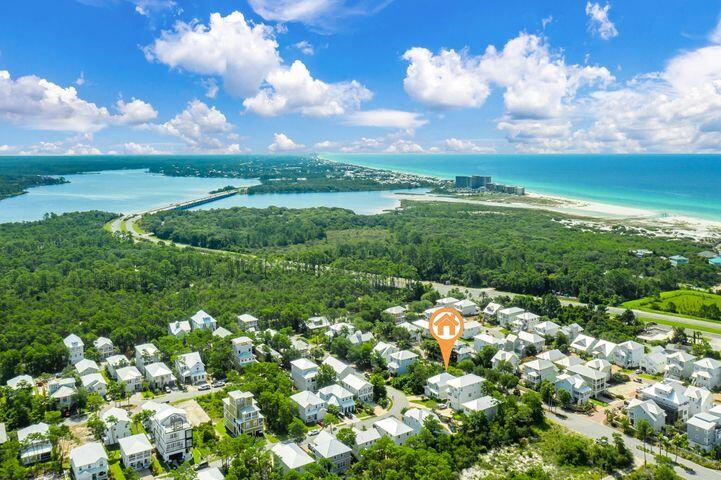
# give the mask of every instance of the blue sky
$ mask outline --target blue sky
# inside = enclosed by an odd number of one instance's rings
[[[199,153],[334,151],[355,152],[705,152],[721,150],[721,29],[717,28],[721,1],[585,1],[275,0],[198,1],[166,0],[50,0],[30,2],[8,1],[0,3],[0,154]]]

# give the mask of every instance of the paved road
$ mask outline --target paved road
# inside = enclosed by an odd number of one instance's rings
[[[567,412],[563,412],[563,417],[550,413],[546,414],[548,419],[557,423],[588,438],[597,439],[602,437],[606,437],[610,440],[614,433],[619,433],[617,430],[592,420],[587,416]],[[676,472],[682,477],[688,479],[721,480],[721,472],[716,470],[712,470],[679,457],[677,462],[689,470],[676,467]],[[642,442],[634,438],[622,434],[626,444],[633,452],[637,465],[643,464],[644,454],[638,447],[642,446]],[[647,453],[646,458],[648,462],[654,463],[653,454]]]

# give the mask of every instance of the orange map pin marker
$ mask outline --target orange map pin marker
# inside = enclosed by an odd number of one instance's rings
[[[464,321],[462,316],[458,310],[448,307],[444,307],[434,312],[429,321],[429,329],[434,338],[438,341],[444,362],[446,371],[449,365],[452,349],[458,338],[460,338],[464,329]]]

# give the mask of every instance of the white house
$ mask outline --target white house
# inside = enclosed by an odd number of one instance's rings
[[[412,428],[415,434],[418,434],[424,426],[427,419],[432,418],[440,423],[440,420],[437,415],[428,409],[410,408],[403,415],[403,423]]]
[[[124,355],[112,355],[106,358],[106,366],[109,374],[117,380],[117,369],[128,366],[130,366],[130,360]]]
[[[301,391],[305,390],[314,391],[316,390],[316,379],[318,372],[318,365],[311,361],[305,358],[300,358],[290,362],[291,368],[291,375],[296,388]]]
[[[247,313],[245,313],[237,316],[237,322],[240,328],[246,331],[254,331],[258,329],[259,319],[252,315]]]
[[[689,402],[689,410],[688,416],[689,418],[699,413],[710,411],[714,406],[714,396],[710,391],[702,387],[688,386],[685,391],[685,394]]]
[[[310,346],[308,342],[299,337],[291,337],[291,346],[301,354],[305,354],[310,351]]]
[[[329,320],[324,316],[319,316],[315,317],[311,317],[304,323],[308,331],[311,332],[319,331],[328,328],[330,325]]]
[[[145,378],[153,389],[160,389],[168,386],[172,386],[175,382],[175,378],[170,368],[162,362],[156,362],[145,366]]]
[[[405,317],[407,311],[405,307],[401,306],[395,306],[387,308],[382,312],[393,318],[396,323],[402,322]]]
[[[244,392],[235,390],[228,393],[228,397],[223,399],[223,408],[224,422],[226,429],[232,436],[236,437],[241,434],[256,435],[262,434],[264,429],[264,418],[251,392]]]
[[[92,442],[74,448],[69,452],[70,465],[74,480],[103,480],[108,478],[108,456],[102,444],[98,442]]]
[[[77,395],[77,391],[74,378],[58,378],[60,379],[55,379],[48,382],[48,394],[50,398],[56,402],[59,409],[64,410],[71,408],[75,401]]]
[[[349,340],[352,345],[359,345],[365,343],[371,342],[375,339],[371,332],[363,332],[359,330],[349,334],[345,337]]]
[[[537,358],[547,360],[553,363],[557,366],[559,366],[558,363],[569,357],[557,349],[552,349],[554,350],[549,350],[541,352],[536,356]]]
[[[569,348],[579,353],[591,353],[591,350],[595,345],[598,341],[596,338],[582,334],[578,334],[571,344]]]
[[[472,339],[477,335],[481,333],[482,325],[478,321],[472,320],[465,320],[464,325],[464,329],[462,333],[462,339]]]
[[[707,451],[716,448],[721,442],[721,406],[715,406],[708,411],[694,415],[687,423],[687,437],[689,442],[689,446],[693,448],[697,447]]]
[[[694,363],[694,369],[691,376],[692,384],[696,386],[700,386],[712,390],[721,385],[721,362],[711,358],[704,358]]]
[[[637,398],[644,400],[653,400],[653,402],[665,411],[668,423],[672,424],[679,420],[685,422],[689,416],[689,401],[685,394],[686,389],[680,381],[671,379],[665,379],[664,381],[645,387],[637,392]]]
[[[542,336],[547,337],[556,337],[556,336],[560,330],[560,326],[550,320],[541,322],[536,325],[530,330]]]
[[[672,378],[682,380],[691,378],[691,377],[695,370],[694,365],[696,361],[696,357],[684,351],[678,351],[667,355],[667,362],[666,375]]]
[[[397,445],[401,445],[411,437],[414,433],[413,429],[400,421],[394,417],[387,417],[372,424],[377,429],[381,436],[385,436],[389,438]]]
[[[103,442],[107,445],[113,445],[118,443],[120,439],[131,436],[131,420],[126,410],[116,407],[112,407],[100,414],[100,420],[105,424],[105,430],[103,434]]]
[[[112,342],[109,338],[101,336],[94,340],[93,344],[98,354],[99,361],[103,361],[114,353],[114,346]]]
[[[147,343],[135,346],[135,363],[137,368],[143,373],[145,369],[145,365],[156,363],[161,361],[161,353],[153,343]]]
[[[253,353],[253,342],[248,336],[241,336],[231,340],[232,347],[233,349],[235,362],[241,367],[243,367],[255,361],[255,357]]]
[[[460,312],[462,316],[474,316],[478,314],[478,305],[474,302],[467,299],[463,299],[453,304],[453,307]]]
[[[522,357],[528,355],[529,350],[535,350],[535,354],[543,351],[545,344],[545,339],[537,334],[524,331],[520,331],[517,336],[518,340],[516,352]]]
[[[584,331],[583,327],[576,323],[572,323],[572,324],[561,327],[560,333],[564,334],[572,343],[575,339],[580,333]]]
[[[585,363],[585,366],[598,371],[606,375],[606,382],[610,381],[612,373],[612,367],[609,361],[602,359],[598,358],[589,361]]]
[[[476,412],[483,413],[487,419],[491,419],[496,415],[498,408],[498,402],[493,396],[485,396],[465,402],[461,405],[461,409],[464,413],[469,414]]]
[[[650,400],[645,401],[637,399],[632,399],[627,408],[627,415],[630,422],[635,428],[641,420],[646,420],[655,432],[659,432],[666,423],[666,414],[654,401]]]
[[[516,316],[509,324],[509,328],[514,331],[519,331],[523,330],[528,331],[532,331],[536,325],[540,322],[540,316],[529,312],[523,312]]]
[[[333,435],[323,430],[313,438],[308,444],[309,449],[313,452],[316,457],[328,460],[332,464],[331,472],[337,474],[341,474],[346,471],[350,467],[352,460],[352,451],[350,447],[341,442]]]
[[[68,352],[68,360],[69,364],[73,365],[78,362],[84,358],[84,343],[80,337],[75,334],[69,334],[63,341],[64,344]]]
[[[191,326],[193,330],[207,330],[211,332],[217,329],[217,321],[213,317],[203,310],[200,310],[192,316],[190,320],[191,322]]]
[[[499,349],[503,348],[505,344],[505,339],[497,337],[488,333],[480,333],[474,337],[474,351],[479,352],[486,346],[490,346]]]
[[[207,376],[204,364],[198,351],[184,354],[178,356],[175,361],[175,367],[178,373],[180,382],[185,384],[189,383],[193,385],[201,384],[207,382]]]
[[[75,369],[78,375],[81,376],[93,373],[99,373],[100,369],[98,365],[95,361],[88,359],[83,359],[75,364]]]
[[[554,385],[557,390],[564,390],[568,392],[573,400],[573,402],[580,405],[588,402],[593,393],[591,388],[580,375],[570,375],[565,373],[558,375]]]
[[[432,336],[429,328],[429,320],[427,319],[417,319],[412,322],[412,324],[418,328],[422,336],[426,337],[430,337]]]
[[[557,374],[557,369],[549,360],[537,359],[525,363],[521,365],[521,377],[525,382],[534,387],[546,380],[553,383],[555,381]]]
[[[143,377],[139,370],[134,366],[126,366],[128,367],[123,367],[116,370],[116,375],[118,382],[124,384],[125,390],[126,392],[131,394],[135,392],[140,391],[142,387]]]
[[[168,331],[170,335],[177,338],[181,338],[190,333],[191,329],[190,322],[186,320],[182,321],[176,321],[169,323],[168,327]]]
[[[338,380],[340,380],[352,372],[351,368],[345,363],[332,356],[328,356],[323,360],[322,365],[327,365],[331,367],[335,373]]]
[[[225,328],[221,326],[220,326],[212,332],[212,336],[215,337],[223,339],[228,337],[232,335],[232,332]]]
[[[18,440],[21,444],[20,453],[20,460],[23,465],[31,465],[29,464],[50,460],[52,453],[52,444],[49,438],[49,426],[44,421],[18,430],[17,432]]]
[[[373,387],[368,381],[354,374],[346,374],[341,380],[341,385],[347,390],[351,392],[358,401],[365,403],[370,403],[373,399]]]
[[[207,468],[200,469],[196,471],[197,476],[197,480],[225,480],[225,477],[222,472],[218,467],[205,467]]]
[[[380,433],[373,427],[361,429],[354,427],[352,429],[355,434],[355,440],[353,448],[353,453],[356,458],[361,458],[363,450],[372,447],[381,437]]]
[[[447,382],[452,379],[457,378],[445,371],[437,375],[431,377],[427,379],[424,389],[424,394],[430,398],[442,400],[447,398],[448,394],[448,389]]]
[[[105,397],[107,393],[107,382],[104,378],[101,373],[91,373],[80,377],[81,385],[90,393],[98,393],[101,397]]]
[[[330,339],[340,336],[351,334],[355,332],[355,328],[352,324],[345,322],[339,322],[329,326],[327,331],[324,332],[324,335]]]
[[[408,350],[401,350],[390,355],[390,361],[388,364],[388,369],[391,374],[396,376],[401,375],[407,372],[409,367],[418,360],[418,355]]]
[[[644,354],[639,363],[640,370],[653,375],[662,375],[666,372],[668,363],[668,355],[661,345],[660,346],[652,347],[649,352]]]
[[[491,364],[493,369],[495,370],[499,369],[501,365],[506,364],[510,365],[512,368],[512,373],[516,372],[520,363],[520,359],[518,355],[514,352],[510,352],[502,350],[498,350],[491,360]]]
[[[588,351],[594,358],[598,358],[606,360],[610,362],[614,360],[615,358],[617,348],[617,344],[604,340],[598,340]]]
[[[140,471],[150,468],[152,460],[152,454],[153,448],[146,434],[143,433],[121,438],[118,443],[119,443],[122,463],[125,467]]]
[[[460,300],[456,298],[452,297],[444,297],[437,300],[435,306],[438,307],[443,308],[454,307]]]
[[[313,458],[311,457],[295,443],[291,442],[285,443],[276,443],[271,449],[275,460],[275,464],[280,466],[283,471],[287,472],[291,470],[301,472],[303,471],[304,467],[314,462]]]
[[[417,326],[408,322],[403,322],[398,324],[398,328],[402,328],[408,332],[411,340],[415,342],[419,342],[421,338],[422,332],[421,334],[421,329]]]
[[[461,410],[461,405],[466,402],[473,400],[482,396],[482,388],[484,379],[474,374],[466,374],[466,375],[448,380],[446,384],[449,406],[455,410]]]
[[[521,308],[517,307],[511,307],[498,310],[496,315],[498,322],[502,327],[506,328],[510,328],[512,322],[521,314],[525,312],[525,310]]]
[[[597,397],[607,389],[607,385],[608,379],[607,374],[601,371],[582,364],[579,364],[568,367],[566,371],[567,374],[578,375],[592,388],[592,396]]]
[[[13,390],[16,390],[23,387],[34,387],[35,383],[32,377],[28,375],[19,375],[7,381],[6,385]]]
[[[379,354],[383,358],[386,363],[390,363],[391,359],[390,356],[394,353],[399,351],[395,345],[380,341],[373,347],[373,353]]]
[[[613,359],[606,359],[623,368],[636,368],[640,366],[641,361],[644,356],[644,346],[637,342],[631,340],[618,344]]]
[[[352,413],[355,409],[355,402],[353,394],[349,391],[337,384],[333,384],[319,389],[318,394],[322,399],[326,401],[328,406],[335,406],[341,413],[346,414]]]
[[[327,402],[311,391],[306,390],[295,394],[290,397],[298,406],[299,417],[307,424],[313,424],[323,420],[327,411]]]
[[[483,314],[484,320],[489,321],[487,320],[495,319],[499,310],[503,309],[502,305],[494,302],[490,302],[483,310]]]
[[[192,454],[193,439],[192,434],[192,426],[188,420],[187,413],[183,410],[168,404],[160,404],[153,402],[148,402],[142,407],[146,410],[146,405],[155,412],[148,421],[149,431],[154,441],[158,455],[166,462],[176,461],[181,463],[187,460]]]

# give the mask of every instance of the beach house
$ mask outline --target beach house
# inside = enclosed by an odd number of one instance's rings
[[[93,442],[78,446],[72,449],[69,454],[72,477],[75,480],[103,480],[108,478],[108,456],[102,444],[98,442]]]
[[[217,329],[217,321],[213,317],[203,310],[200,310],[190,318],[192,330],[207,330],[211,332]]]
[[[228,393],[228,396],[223,399],[223,411],[224,425],[231,436],[236,437],[241,434],[254,435],[262,435],[264,428],[264,418],[251,392],[244,392],[235,390]]]

